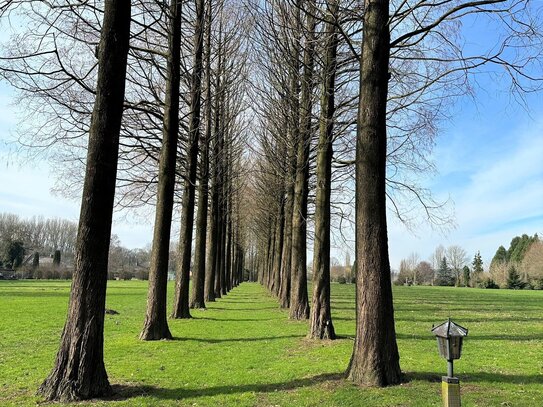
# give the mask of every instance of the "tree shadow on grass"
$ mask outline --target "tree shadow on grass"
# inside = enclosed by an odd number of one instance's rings
[[[271,383],[257,383],[241,385],[223,386],[216,386],[201,388],[161,388],[147,385],[127,384],[121,384],[113,385],[113,395],[106,400],[113,400],[120,401],[142,396],[147,397],[151,397],[163,400],[178,400],[203,397],[211,397],[221,395],[227,395],[245,393],[270,393],[278,391],[286,391],[323,384],[338,385],[346,376],[342,373],[329,373],[301,379],[296,379],[287,382]]]
[[[196,320],[203,320],[223,322],[235,322],[233,323],[242,322],[253,322],[276,321],[280,321],[285,319],[282,317],[284,316],[280,315],[274,318],[226,318],[220,319],[222,318],[204,317],[194,317],[191,319]]]
[[[339,317],[332,315],[332,321],[350,321],[354,322],[356,321],[356,317],[355,316],[351,317]]]
[[[413,322],[421,323],[424,322],[428,324],[428,325],[440,323],[443,321],[438,318],[434,318],[420,317],[417,315],[405,315],[400,312],[396,312],[395,319],[396,321]],[[540,323],[543,322],[543,317],[523,317],[519,316],[511,317],[503,317],[498,315],[492,317],[492,321],[500,323],[505,322],[536,322]],[[454,321],[462,324],[477,323],[486,322],[489,318],[482,316],[479,318],[466,318],[462,316]]]
[[[249,308],[229,307],[211,306],[207,309],[210,310],[216,310],[237,311],[246,311],[251,312],[265,310],[273,310],[280,309],[276,306],[266,307],[255,307]]]
[[[543,375],[537,374],[530,375],[514,374],[506,374],[487,372],[473,372],[471,373],[457,374],[461,382],[468,383],[484,382],[491,383],[531,384],[543,384]],[[441,382],[442,375],[432,372],[404,372],[405,381],[408,382],[416,380],[431,382]]]
[[[207,338],[175,337],[171,340],[176,341],[194,341],[213,344],[217,343],[234,342],[250,342],[269,341],[276,340],[297,338],[299,339],[304,338],[304,335],[285,335],[281,336],[259,337],[235,338],[218,338],[220,339]]]
[[[543,340],[543,334],[538,333],[538,334],[519,335],[511,334],[499,334],[477,335],[471,334],[465,339],[468,341],[517,341],[521,342],[538,341]],[[430,331],[428,335],[413,334],[397,333],[396,338],[404,340],[430,340],[435,341],[435,337]]]

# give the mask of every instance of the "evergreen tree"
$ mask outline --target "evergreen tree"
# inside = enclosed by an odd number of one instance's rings
[[[25,251],[24,242],[16,240],[5,240],[0,243],[0,262],[7,268],[11,268],[15,269],[21,265],[24,259]]]
[[[454,277],[445,257],[443,257],[439,268],[437,272],[436,284],[440,286],[454,286]]]
[[[482,272],[484,271],[482,258],[479,251],[478,250],[474,257],[472,264],[473,268],[472,269],[472,280],[474,284],[475,285],[478,281]]]
[[[517,236],[515,236],[512,240],[510,244],[509,248],[507,251],[507,256],[506,261],[510,261],[513,254],[513,253],[517,251],[517,246],[518,246],[522,244],[521,239],[522,241],[521,237]]]
[[[524,288],[525,284],[521,279],[519,274],[514,266],[511,266],[508,273],[507,284],[506,282],[508,290],[509,289],[520,289]]]
[[[502,264],[508,261],[508,253],[504,246],[500,246],[497,250],[492,260],[492,264]]]
[[[61,254],[60,250],[55,250],[53,257],[53,265],[58,268],[60,266],[61,260]]]
[[[538,240],[538,236],[534,235],[533,237],[524,234],[519,238],[512,239],[517,242],[513,247],[513,242],[509,250],[510,254],[509,259],[510,261],[518,263],[522,261],[526,253],[530,247],[534,242]]]
[[[463,267],[463,278],[465,288],[470,286],[470,270],[468,266],[467,265]]]

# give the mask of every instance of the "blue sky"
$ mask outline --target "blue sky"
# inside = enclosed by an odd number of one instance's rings
[[[466,96],[457,101],[451,119],[442,125],[432,157],[435,162],[438,173],[423,180],[438,199],[450,199],[454,213],[456,227],[445,234],[423,224],[410,231],[393,218],[389,217],[389,243],[392,268],[398,268],[401,259],[416,251],[421,259],[427,259],[439,243],[445,246],[456,244],[462,246],[471,258],[479,249],[487,266],[499,244],[507,247],[512,237],[525,233],[543,235],[543,105],[541,93],[527,96],[528,109],[523,108],[510,97],[506,83],[489,77],[478,77],[473,98]],[[15,213],[23,217],[38,215],[76,220],[79,213],[79,202],[67,200],[50,192],[54,182],[54,174],[50,173],[47,162],[38,160],[29,161],[24,154],[17,154],[18,146],[14,144],[18,106],[13,106],[13,91],[0,81],[0,186],[0,212]],[[121,213],[116,214],[113,231],[126,247],[143,247],[152,240],[152,210],[145,215],[130,221]]]
[[[429,257],[436,246],[441,243],[446,246],[453,244],[462,245],[471,258],[479,249],[487,266],[499,245],[507,247],[514,235],[543,233],[543,106],[540,95],[532,95],[527,99],[529,111],[512,101],[508,93],[489,86],[493,83],[489,81],[484,84],[489,88],[478,90],[475,103],[469,96],[458,101],[453,120],[447,122],[440,133],[433,156],[439,175],[427,179],[429,186],[437,197],[444,199],[450,198],[453,202],[456,227],[445,236],[424,226],[414,231],[414,235],[402,231],[403,227],[392,219],[389,235],[392,266],[398,268],[399,260],[416,251],[422,259]]]

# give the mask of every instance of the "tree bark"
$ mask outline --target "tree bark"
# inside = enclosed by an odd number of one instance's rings
[[[226,106],[227,99],[224,91],[222,92],[221,99],[221,117],[223,118],[223,122],[221,125],[221,130],[223,137],[223,143],[222,154],[223,164],[222,168],[223,172],[222,184],[221,211],[222,241],[221,239],[222,251],[222,255],[220,271],[221,275],[221,284],[220,289],[223,296],[228,294],[228,290],[229,261],[229,244],[230,242],[228,230],[229,216],[229,198],[230,188],[229,184],[230,180],[229,172],[230,164],[230,151],[229,134],[227,134],[227,129],[224,125],[227,117],[226,114],[228,110]]]
[[[274,295],[280,295],[280,285],[281,257],[283,247],[284,229],[284,205],[281,197],[278,206],[278,210],[276,224],[276,231],[275,233],[277,237],[275,242],[274,249],[274,253],[273,268],[272,272],[273,280],[271,290]]]
[[[291,280],[291,297],[289,318],[297,320],[309,318],[309,309],[307,289],[307,249],[306,245],[307,229],[307,208],[309,165],[309,157],[311,133],[312,99],[314,59],[315,47],[315,3],[311,0],[308,5],[309,11],[306,15],[306,37],[304,53],[304,71],[301,84],[300,137],[297,148],[297,156],[296,177],[294,193],[292,233]]]
[[[365,0],[365,7],[361,65],[360,95],[357,134],[356,183],[356,247],[357,281],[356,289],[357,319],[356,336],[353,352],[347,372],[349,378],[357,383],[372,386],[385,386],[399,383],[401,379],[398,350],[396,341],[387,236],[386,203],[386,154],[387,145],[386,112],[389,72],[390,36],[388,24],[389,14],[389,0]]]
[[[332,321],[330,305],[330,207],[331,185],[332,180],[331,172],[333,153],[333,124],[335,104],[335,82],[337,62],[336,63],[338,40],[338,36],[335,22],[338,11],[338,0],[328,0],[328,12],[326,27],[327,36],[323,72],[324,76],[321,101],[320,131],[317,155],[317,167],[316,171],[317,183],[315,210],[315,230],[313,268],[313,291],[310,321],[309,337],[316,339],[335,339],[335,333]]]
[[[218,142],[217,165],[217,173],[216,177],[217,183],[216,223],[217,229],[217,244],[215,264],[215,275],[214,294],[216,298],[222,298],[222,291],[224,267],[224,253],[225,249],[224,240],[225,239],[223,226],[224,220],[224,188],[225,176],[224,149],[225,145],[224,136],[224,89],[221,78],[223,71],[223,48],[222,44],[223,38],[223,24],[221,19],[219,22],[219,34],[217,50],[218,57],[216,79],[215,120],[215,136]]]
[[[199,198],[198,203],[196,226],[195,254],[194,259],[192,291],[190,305],[191,308],[205,308],[204,294],[205,274],[206,239],[208,211],[208,148],[207,133],[204,142],[204,148],[202,152],[201,163],[201,178],[198,193]]]
[[[169,50],[167,65],[167,74],[163,129],[163,138],[159,166],[159,173],[154,233],[150,268],[146,316],[143,329],[139,336],[141,340],[152,340],[171,339],[172,336],[168,326],[166,305],[167,299],[167,281],[172,214],[173,210],[179,125],[180,56],[182,5],[182,0],[172,0],[170,5]]]
[[[189,128],[188,171],[184,186],[183,202],[179,248],[179,259],[177,272],[175,298],[172,317],[177,319],[190,318],[189,295],[190,266],[192,251],[192,242],[194,219],[195,189],[198,159],[198,148],[200,133],[201,89],[201,79],[203,67],[204,7],[203,0],[196,0],[196,15],[194,41],[194,61],[191,82],[190,104],[191,110]]]
[[[282,252],[280,289],[279,302],[281,308],[290,308],[291,278],[291,264],[292,242],[292,209],[294,189],[291,181],[289,180],[287,184],[287,191],[285,201],[285,212],[284,216],[285,220],[284,225],[284,234]]]
[[[119,137],[123,108],[131,12],[131,1],[105,2],[104,17],[98,55],[98,75],[96,97],[91,122],[85,178],[77,239],[75,266],[68,309],[68,314],[54,368],[37,391],[48,400],[73,401],[105,396],[111,392],[103,357],[103,341],[108,260],[118,158]]]

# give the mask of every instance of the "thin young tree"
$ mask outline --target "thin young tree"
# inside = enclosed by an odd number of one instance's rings
[[[106,2],[98,52],[98,80],[89,137],[87,161],[76,249],[76,260],[68,309],[68,314],[54,368],[39,388],[39,393],[49,400],[71,401],[104,396],[112,392],[105,369],[103,352],[105,307],[109,245],[110,241],[120,132],[123,109],[127,60],[130,30],[131,1]]]

